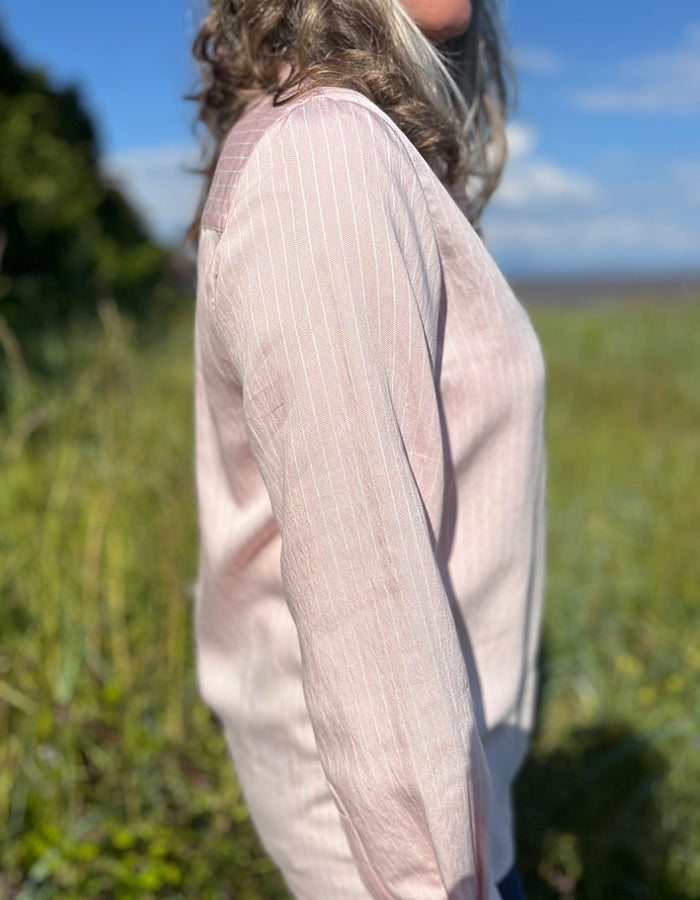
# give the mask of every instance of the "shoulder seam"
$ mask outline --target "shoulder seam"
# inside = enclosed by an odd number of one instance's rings
[[[265,129],[245,160],[238,174],[238,179],[247,168],[264,141],[269,140],[281,131],[295,112],[314,100],[323,100],[338,103],[350,102],[355,106],[365,109],[370,117],[380,122],[392,132],[402,146],[403,151],[409,156],[407,145],[412,146],[407,138],[390,117],[361,93],[352,89],[336,87],[318,86],[310,90],[298,98],[298,102],[291,101],[287,109]],[[227,230],[232,216],[238,204],[234,202],[229,207],[226,213],[222,230]],[[341,91],[347,96],[346,100],[329,92]]]
[[[403,155],[405,161],[413,172],[422,192],[424,188],[414,160],[411,155],[410,148],[414,148],[410,141],[388,115],[362,94],[352,89],[320,86],[310,90],[298,98],[297,102],[291,101],[287,109],[264,130],[250,151],[237,174],[236,183],[237,188],[242,175],[266,143],[273,139],[282,131],[292,115],[303,107],[315,101],[331,101],[335,105],[343,105],[348,103],[365,110],[372,121],[386,130],[394,139],[397,151]],[[239,191],[233,191],[238,195],[228,203],[225,215],[221,216],[221,224],[215,228],[223,235],[229,230],[242,199]],[[217,272],[221,264],[220,256],[221,244],[215,250],[216,257],[214,265]],[[335,91],[343,91],[342,96],[335,95]]]

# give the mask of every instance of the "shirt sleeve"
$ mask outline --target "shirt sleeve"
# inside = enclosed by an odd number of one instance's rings
[[[298,104],[263,136],[246,165],[219,248],[217,301],[241,387],[251,447],[267,487],[282,541],[282,575],[285,595],[300,638],[304,691],[321,761],[362,879],[373,898],[476,900],[489,897],[488,771],[473,712],[468,674],[436,555],[445,490],[446,453],[436,381],[441,285],[436,239],[422,186],[401,135],[378,113],[358,103],[318,95]]]

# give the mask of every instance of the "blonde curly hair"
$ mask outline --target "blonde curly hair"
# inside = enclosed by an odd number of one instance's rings
[[[199,104],[198,120],[205,124],[214,142],[210,160],[202,171],[208,181],[189,236],[197,238],[203,205],[225,138],[250,101],[263,94],[272,94],[276,103],[283,103],[318,85],[347,87],[359,91],[389,115],[448,186],[469,180],[467,216],[477,228],[482,211],[500,178],[506,154],[504,125],[513,75],[504,58],[500,25],[494,0],[472,0],[472,21],[466,33],[435,47],[413,21],[399,0],[209,0],[210,10],[194,42],[193,53],[200,69],[201,86],[190,98]]]

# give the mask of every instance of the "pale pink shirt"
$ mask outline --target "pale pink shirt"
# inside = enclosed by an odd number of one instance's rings
[[[544,369],[532,324],[451,195],[397,126],[369,100],[349,89],[317,88],[285,105],[257,101],[234,127],[224,147],[205,210],[200,244],[196,336],[196,459],[201,545],[196,611],[198,670],[202,695],[221,719],[243,793],[259,835],[296,896],[308,900],[439,900],[496,900],[496,884],[514,862],[510,786],[524,755],[533,718],[544,559],[545,459],[542,430]]]

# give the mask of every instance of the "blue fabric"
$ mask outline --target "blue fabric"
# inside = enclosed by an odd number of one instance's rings
[[[505,877],[499,882],[497,886],[503,900],[525,900],[524,889],[516,866],[514,865]]]

